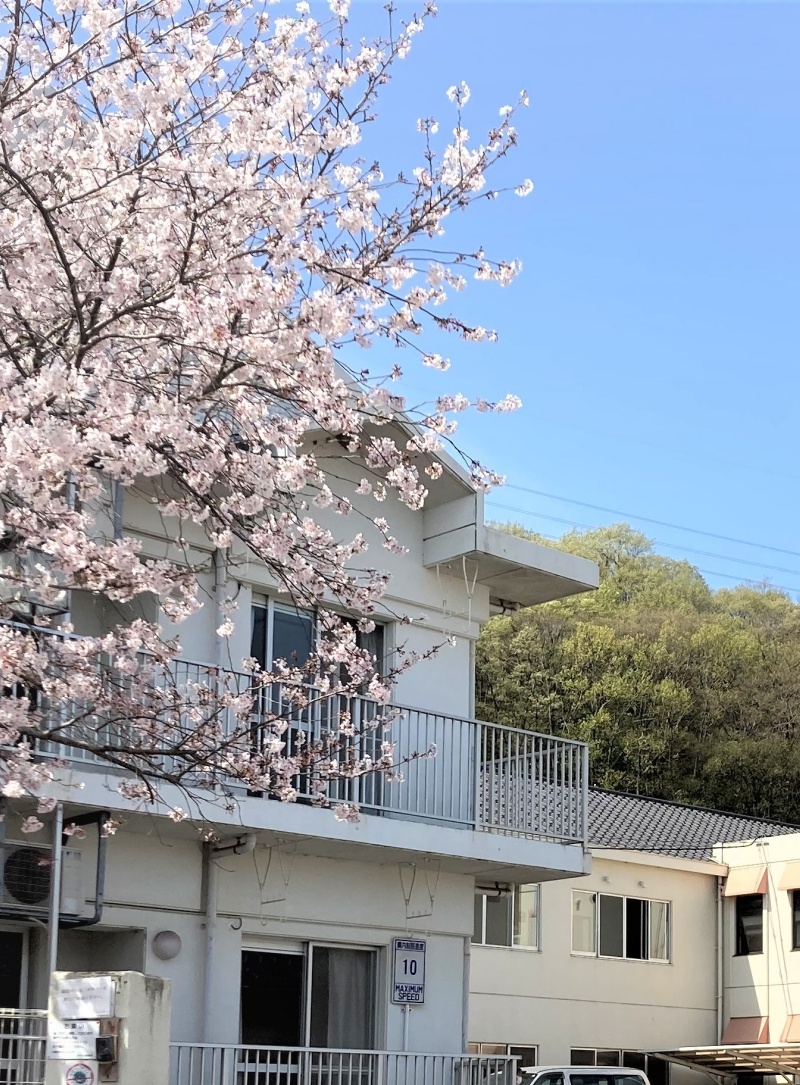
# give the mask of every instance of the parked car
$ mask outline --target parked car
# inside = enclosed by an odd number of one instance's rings
[[[650,1085],[647,1076],[640,1070],[622,1067],[575,1066],[571,1067],[534,1066],[518,1068],[518,1085]]]

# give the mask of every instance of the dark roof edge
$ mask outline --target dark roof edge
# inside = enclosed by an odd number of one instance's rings
[[[686,810],[717,815],[721,817],[735,818],[739,820],[785,828],[793,829],[800,833],[800,825],[793,823],[769,818],[723,810],[646,795],[637,794],[591,786],[590,792],[638,801],[654,803]]]

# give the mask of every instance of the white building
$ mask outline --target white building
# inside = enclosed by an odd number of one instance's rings
[[[470,945],[475,885],[524,885],[583,875],[589,868],[586,844],[587,756],[579,744],[473,721],[474,640],[493,606],[530,605],[596,587],[598,570],[591,562],[501,534],[484,526],[482,499],[454,463],[432,488],[424,513],[395,505],[393,531],[410,550],[402,559],[374,546],[394,575],[371,647],[388,661],[401,644],[423,650],[452,636],[456,644],[401,677],[395,701],[407,707],[393,731],[400,757],[437,745],[438,755],[408,764],[403,783],[388,784],[375,777],[334,785],[332,797],[360,803],[362,820],[347,824],[303,801],[289,805],[240,790],[233,810],[197,794],[192,813],[214,824],[223,846],[203,846],[195,826],[136,811],[120,797],[114,772],[69,746],[39,752],[68,758],[53,789],[68,822],[87,818],[86,839],[69,838],[63,858],[58,968],[81,970],[135,969],[172,979],[176,1085],[189,1082],[191,1044],[240,1045],[233,1056],[239,1069],[283,1065],[286,1073],[268,1081],[290,1081],[301,1055],[278,1048],[322,1048],[326,1053],[302,1056],[327,1069],[315,1082],[359,1083],[378,1055],[351,1056],[350,1051],[455,1054],[466,1052]],[[285,605],[263,567],[239,553],[227,568],[227,583],[214,578],[212,550],[198,528],[188,539],[196,554],[207,554],[207,606],[179,632],[186,660],[174,669],[177,685],[203,679],[219,661],[215,600],[223,589],[239,600],[230,659],[254,655],[268,668],[275,657],[303,656],[314,637],[314,615]],[[31,808],[19,801],[4,811],[0,895],[0,1006],[44,1006],[48,969],[46,917],[51,874],[44,842],[21,835],[20,820]],[[179,558],[177,538],[143,499],[128,495],[123,510],[124,530],[140,538],[146,556]],[[69,614],[78,634],[90,635],[130,618],[133,609],[75,593]],[[419,976],[424,946],[424,1004],[394,1002],[403,966]],[[409,1081],[447,1080],[452,1060],[419,1059]],[[122,812],[127,823],[106,845],[98,840],[97,823],[103,811]],[[318,732],[336,720],[303,718],[298,725]],[[395,939],[418,944],[400,957],[395,951]],[[530,794],[550,796],[548,803],[519,801]],[[499,1085],[511,1064],[496,1061]]]
[[[782,1038],[800,1038],[800,1016],[792,1018],[795,996],[800,1015],[800,961],[791,957],[791,948],[800,948],[800,861],[800,836],[789,826],[646,798],[592,790],[589,805],[589,833],[593,860],[590,876],[520,888],[509,896],[477,895],[470,984],[470,1041],[474,1052],[519,1052],[524,1059],[544,1065],[632,1065],[647,1070],[654,1085],[662,1085],[668,1077],[667,1064],[642,1052]],[[757,844],[714,847],[717,842],[741,842],[758,837]],[[769,953],[760,951],[771,929]]]

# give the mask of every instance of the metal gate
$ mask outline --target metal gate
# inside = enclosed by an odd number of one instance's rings
[[[21,1010],[0,1008],[0,1085],[44,1085],[47,1023],[47,1012],[43,1010]]]

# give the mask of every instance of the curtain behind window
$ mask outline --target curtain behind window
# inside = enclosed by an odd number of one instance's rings
[[[369,951],[314,946],[313,950],[312,967],[311,1023],[310,1034],[311,1046],[338,1049],[370,1049],[372,1045],[373,968],[374,954]]]

